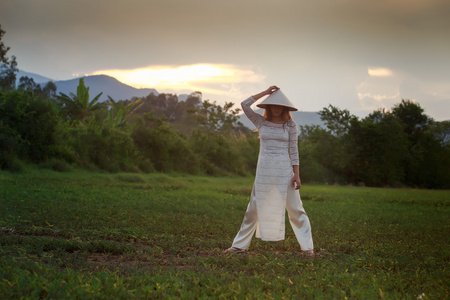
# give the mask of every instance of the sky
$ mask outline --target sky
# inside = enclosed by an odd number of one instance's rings
[[[7,55],[16,55],[20,70],[35,73],[56,80],[63,80],[85,75],[105,74],[138,88],[155,88],[158,92],[183,94],[201,90],[204,100],[239,103],[244,99],[273,85],[279,86],[287,97],[302,111],[318,111],[330,104],[362,118],[380,107],[390,109],[404,99],[418,102],[428,115],[438,121],[450,119],[450,0],[444,0],[226,0],[1,0],[0,5],[0,25],[6,33],[2,41],[11,48]]]

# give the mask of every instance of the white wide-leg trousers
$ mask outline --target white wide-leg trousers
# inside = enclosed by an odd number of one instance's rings
[[[303,207],[300,197],[299,191],[290,186],[289,186],[287,194],[286,207],[291,225],[302,251],[313,250],[313,243],[310,222],[308,217]],[[232,246],[233,247],[245,250],[249,248],[253,236],[257,228],[258,223],[256,201],[257,200],[253,198],[253,192],[245,214],[240,230],[234,239]]]

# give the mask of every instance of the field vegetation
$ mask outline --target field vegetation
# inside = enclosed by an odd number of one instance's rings
[[[213,101],[203,100],[201,92],[194,92],[183,101],[173,94],[151,94],[146,97],[99,102],[100,95],[90,95],[82,77],[76,91],[68,95],[57,93],[57,87],[51,81],[42,87],[30,78],[22,77],[16,85],[17,60],[6,55],[9,49],[1,41],[4,31],[0,29],[0,295],[4,298],[100,298],[239,298],[302,298],[370,298],[449,299],[449,254],[450,121],[437,122],[425,114],[419,103],[405,99],[390,109],[377,110],[362,119],[332,105],[319,111],[325,126],[306,126],[299,128],[299,148],[303,186],[301,194],[312,224],[316,253],[314,258],[303,256],[292,231],[288,229],[285,242],[270,243],[254,240],[250,251],[242,255],[224,254],[240,226],[250,195],[259,149],[259,136],[238,122],[240,110],[231,103],[220,105]]]
[[[238,230],[247,205],[253,179],[249,177],[208,177],[174,174],[97,173],[81,171],[65,173],[31,169],[24,173],[0,172],[0,293],[5,298],[205,298],[295,298],[299,299],[312,298],[365,299],[369,298],[448,299],[450,282],[449,273],[450,241],[449,234],[449,192],[441,190],[394,189],[342,186],[304,185],[301,190],[302,199],[312,224],[316,253],[315,259],[303,256],[288,222],[286,240],[279,242],[263,242],[254,238],[249,252],[244,254],[223,254]]]

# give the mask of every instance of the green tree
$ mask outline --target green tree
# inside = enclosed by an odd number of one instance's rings
[[[440,142],[443,146],[447,146],[450,145],[450,121],[444,121],[440,122],[436,122],[430,126],[430,129],[433,134]]]
[[[200,104],[186,109],[191,118],[196,122],[198,127],[191,132],[188,139],[189,145],[200,158],[202,168],[209,174],[223,174],[227,173],[242,174],[246,172],[242,155],[238,153],[239,143],[238,133],[236,133],[236,126],[243,126],[239,121],[238,115],[240,108],[232,109],[233,103],[225,103],[223,107],[213,102],[206,100]]]
[[[353,168],[348,166],[351,154],[346,146],[346,140],[342,137],[335,136],[330,130],[325,129],[317,125],[313,126],[300,126],[299,147],[299,153],[301,165],[301,171],[303,179],[317,182],[338,183],[346,183],[348,179],[353,177]]]
[[[327,131],[317,130],[313,131],[316,135],[313,140],[320,144],[318,158],[320,163],[327,171],[327,177],[334,182],[349,182],[354,176],[354,169],[351,165],[350,162],[352,154],[348,140],[348,133],[352,123],[358,119],[355,116],[350,114],[349,110],[342,110],[334,106],[330,105],[327,107],[322,109],[319,113],[321,120],[323,120],[328,130]]]
[[[98,168],[111,172],[125,171],[130,172],[143,171],[147,171],[153,167],[148,168],[143,165],[147,164],[146,160],[139,156],[139,152],[134,142],[129,133],[105,124],[99,124],[94,118],[90,118],[85,121],[84,126],[72,126],[67,128],[59,134],[64,138],[60,147],[65,151],[60,151],[62,156],[66,159],[90,170]]]
[[[354,183],[363,182],[367,185],[374,186],[393,186],[401,184],[404,178],[404,171],[402,163],[402,159],[407,151],[408,139],[406,134],[403,130],[403,126],[400,120],[390,113],[379,109],[362,120],[353,120],[348,134],[349,148],[352,152],[350,160],[350,164],[354,169],[354,175],[351,179]]]
[[[23,76],[19,79],[19,83],[18,88],[20,91],[27,91],[31,93],[33,95],[40,95],[42,94],[42,90],[40,85],[35,83],[34,79],[27,76]]]
[[[335,181],[326,177],[326,171],[327,169],[323,163],[323,145],[329,144],[326,142],[332,135],[319,125],[305,125],[300,127],[300,131],[298,143],[301,173],[302,181],[307,182],[331,182]]]
[[[324,121],[326,126],[332,134],[338,137],[345,135],[348,131],[351,125],[351,121],[356,119],[356,117],[350,114],[349,110],[342,110],[330,104],[327,108],[323,108],[319,113],[320,117]]]
[[[35,97],[30,93],[26,93],[15,90],[13,91],[0,91],[0,166],[9,163],[4,159],[2,160],[2,156],[10,159],[14,156],[25,160],[29,160],[33,162],[40,162],[51,156],[55,142],[55,137],[54,133],[58,122],[58,112],[54,103],[45,100],[40,97]]]
[[[436,158],[437,166],[431,166],[430,169],[434,169],[435,173],[433,177],[435,180],[435,188],[450,188],[450,126],[450,121],[443,121],[441,122],[436,122],[430,126],[430,132],[436,141],[437,139],[438,145],[434,142],[436,152],[435,153]]]
[[[157,171],[168,172],[175,171],[189,173],[195,173],[199,171],[198,158],[188,146],[184,137],[178,131],[174,130],[166,117],[154,117],[154,111],[143,115],[136,120],[132,129],[131,134],[135,144],[143,156],[148,159]]]
[[[394,106],[392,113],[403,122],[404,126],[404,130],[409,136],[413,143],[416,139],[420,139],[420,134],[426,129],[429,124],[433,123],[433,120],[424,113],[424,109],[419,104],[409,100],[402,99],[401,103]]]
[[[431,171],[429,168],[437,163],[429,160],[434,160],[437,142],[430,131],[430,127],[435,121],[427,116],[420,104],[412,101],[403,99],[399,104],[395,105],[391,113],[398,118],[402,122],[404,131],[408,137],[408,150],[403,157],[403,164],[405,171],[405,178],[406,184],[413,186],[427,186],[430,181]]]
[[[1,29],[1,24],[0,27],[0,89],[7,90],[11,90],[15,88],[16,76],[17,71],[18,73],[16,57],[11,55],[11,58],[7,57],[7,53],[10,49],[10,47],[5,46],[2,40],[5,31]]]
[[[239,122],[239,116],[240,108],[232,109],[234,103],[230,102],[226,102],[223,107],[213,102],[206,100],[201,103],[200,107],[194,107],[188,108],[188,111],[194,119],[195,119],[199,126],[211,132],[221,132],[223,133],[232,131],[236,126],[242,126],[242,123]]]
[[[78,87],[77,88],[77,94],[70,93],[70,97],[62,92],[57,98],[58,103],[61,109],[61,113],[73,124],[80,123],[84,123],[87,118],[91,115],[91,113],[105,106],[105,104],[98,102],[100,97],[103,94],[101,93],[96,96],[91,100],[89,100],[89,87],[84,86],[84,79],[80,78]]]
[[[202,93],[198,91],[191,93],[188,97],[185,102],[185,106],[188,108],[192,108],[196,107],[200,105],[202,101]]]
[[[49,81],[44,87],[42,91],[44,96],[47,98],[51,99],[55,97],[56,95],[57,87],[55,83],[51,81]]]
[[[142,104],[142,98],[138,98],[133,101],[129,102],[121,101],[116,101],[108,95],[108,100],[106,103],[110,108],[108,112],[107,122],[114,127],[118,127],[126,125],[129,119],[132,112],[139,108]]]

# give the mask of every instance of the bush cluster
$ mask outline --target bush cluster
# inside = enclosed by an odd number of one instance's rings
[[[449,188],[450,183],[450,121],[436,122],[425,114],[419,104],[407,100],[403,101],[389,110],[378,110],[362,119],[353,116],[346,110],[341,110],[331,105],[320,112],[322,120],[326,123],[326,128],[315,126],[305,126],[301,128],[300,140],[299,144],[303,178],[309,181],[374,186],[410,186],[426,188]]]
[[[6,168],[11,167],[15,159],[19,158],[35,162],[39,162],[45,160],[53,155],[53,147],[56,141],[55,133],[58,122],[58,111],[55,105],[46,99],[34,97],[31,93],[15,91],[0,92],[0,168]]]
[[[252,147],[258,149],[257,138],[251,133],[232,130],[211,130],[200,125],[196,126],[187,134],[177,130],[165,115],[155,116],[154,111],[137,113],[127,122],[116,122],[113,118],[119,114],[106,106],[83,115],[83,121],[68,117],[58,101],[40,96],[34,96],[31,92],[14,90],[0,92],[0,169],[21,170],[21,161],[60,171],[66,171],[74,167],[112,172],[124,171],[129,172],[180,172],[192,174],[224,175],[229,174],[247,175],[253,172],[258,153]],[[195,105],[200,106],[198,102],[193,105],[188,105],[194,112],[181,118],[191,126],[195,123]]]
[[[163,94],[130,101],[115,102],[112,98],[108,104],[97,103],[98,96],[89,102],[88,90],[80,79],[79,95],[64,96],[63,101],[26,91],[0,91],[0,168],[19,172],[26,162],[59,171],[70,171],[73,167],[111,172],[179,172],[193,174],[220,175],[247,175],[255,173],[259,148],[258,134],[247,129],[238,122],[237,110],[231,110],[232,104],[227,102],[223,107],[192,95],[185,102],[172,95]],[[359,119],[348,112],[332,106],[323,109],[319,114],[327,127],[311,126],[301,126],[299,141],[302,181],[309,182],[348,184],[374,186],[411,186],[431,188],[448,188],[450,180],[450,122],[436,122],[423,113],[423,109],[416,103],[404,100],[389,111],[383,110],[375,111],[365,118]],[[78,114],[70,114],[67,104],[77,108]]]

